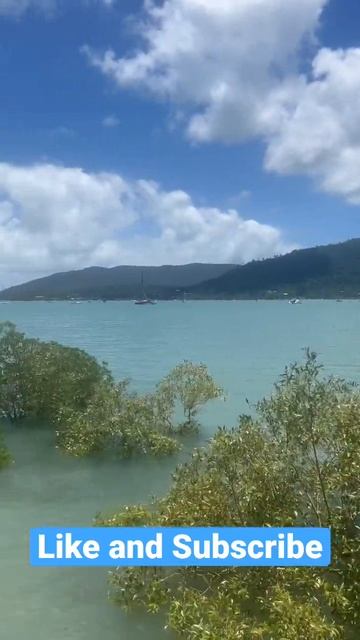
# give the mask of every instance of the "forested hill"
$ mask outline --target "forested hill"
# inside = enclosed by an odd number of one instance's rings
[[[176,289],[186,289],[203,281],[215,278],[234,268],[234,264],[190,264],[178,266],[144,267],[138,266],[120,266],[112,268],[91,267],[86,269],[55,274],[12,287],[0,292],[0,300],[32,300],[41,298],[50,299],[65,299],[72,298],[95,299],[130,299],[142,295],[141,277],[143,272],[146,295],[158,298],[174,297],[177,293]]]
[[[297,250],[285,255],[265,260],[251,262],[243,266],[239,266],[228,272],[216,278],[195,286],[191,290],[193,297],[218,298],[277,298],[288,294],[295,297],[322,298],[335,298],[358,297],[360,293],[360,239],[354,239],[343,243],[301,250]]]
[[[285,293],[293,297],[324,298],[343,298],[360,296],[360,239],[354,239],[343,243],[300,250],[278,257],[250,262],[242,266],[230,265],[200,264],[154,267],[121,266],[112,268],[93,267],[82,270],[56,274],[12,287],[0,292],[0,300],[66,299],[72,298],[93,299],[132,299],[142,295],[141,274],[144,274],[145,289],[148,296],[159,299],[169,299],[180,296],[185,289],[192,298],[213,298],[217,299],[238,298],[283,298]]]

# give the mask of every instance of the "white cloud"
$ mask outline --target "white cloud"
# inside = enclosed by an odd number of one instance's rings
[[[107,128],[113,128],[117,127],[120,123],[119,119],[115,116],[114,115],[110,115],[106,117],[105,117],[102,122],[102,125]]]
[[[191,141],[206,142],[240,143],[248,139],[261,138],[267,145],[265,168],[283,174],[303,174],[312,176],[323,191],[342,196],[352,203],[360,204],[360,48],[343,50],[319,49],[314,58],[311,73],[307,76],[303,71],[303,51],[305,42],[317,43],[314,38],[321,14],[328,0],[184,0],[166,0],[161,4],[147,0],[142,17],[138,22],[138,30],[144,44],[132,55],[118,58],[112,49],[100,54],[87,47],[83,49],[92,64],[117,83],[119,87],[145,89],[156,97],[171,102],[182,117],[176,123],[184,126]]]
[[[84,49],[91,63],[123,87],[144,87],[154,94],[189,109],[187,128],[189,137],[198,141],[219,140],[229,142],[236,142],[264,133],[263,105],[271,94],[286,81],[293,85],[292,71],[296,69],[296,56],[303,42],[312,37],[326,0],[233,0],[167,0],[161,5],[150,0],[145,3],[145,17],[138,25],[145,46],[132,56],[120,58],[111,50],[99,55],[88,47]]]
[[[360,205],[360,49],[337,50],[321,49],[314,60],[312,77],[304,86],[293,109],[289,112],[279,128],[278,132],[270,141],[266,157],[266,168],[285,174],[302,173],[315,176],[323,190],[343,196],[350,202]]]
[[[157,183],[144,180],[130,182],[115,174],[103,173],[91,174],[79,168],[67,168],[50,164],[21,167],[2,163],[0,167],[0,267],[1,281],[7,284],[36,277],[41,274],[93,265],[186,263],[191,261],[240,262],[281,253],[291,248],[284,240],[279,229],[243,218],[234,210],[195,206],[189,194],[182,191],[165,192]]]

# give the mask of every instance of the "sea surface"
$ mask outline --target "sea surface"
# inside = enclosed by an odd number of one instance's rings
[[[288,362],[303,359],[303,348],[310,347],[317,352],[327,372],[360,382],[360,302],[311,301],[295,306],[282,302],[195,302],[164,302],[155,306],[139,307],[127,302],[55,303],[40,302],[0,304],[0,321],[10,320],[29,335],[83,348],[108,364],[117,378],[130,378],[134,390],[149,391],[175,365],[185,359],[206,363],[213,375],[226,391],[226,401],[213,403],[202,414],[202,433],[195,444],[204,444],[219,425],[235,425],[239,414],[270,391],[273,384]],[[7,441],[16,461],[14,465],[0,475],[0,635],[7,640],[164,640],[173,636],[163,628],[162,619],[138,613],[127,615],[107,599],[106,571],[97,569],[37,569],[28,567],[27,554],[28,529],[34,526],[88,526],[98,512],[109,512],[124,504],[149,501],[152,496],[166,493],[174,466],[189,455],[189,445],[179,457],[159,461],[138,459],[133,461],[75,460],[63,455],[52,446],[51,435],[45,429],[23,426],[6,432]]]

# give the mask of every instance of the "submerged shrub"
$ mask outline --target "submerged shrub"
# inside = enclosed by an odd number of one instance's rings
[[[356,387],[334,378],[323,379],[316,356],[308,351],[305,363],[289,367],[276,386],[273,395],[259,404],[257,418],[243,416],[234,430],[220,429],[208,446],[194,453],[191,461],[177,470],[172,487],[167,497],[148,507],[128,508],[101,522],[110,526],[234,526],[238,527],[289,526],[332,526],[333,562],[329,568],[161,568],[133,568],[116,570],[110,575],[114,597],[125,607],[141,604],[152,612],[167,610],[168,624],[182,637],[197,640],[209,639],[322,640],[340,639],[355,640],[360,636],[360,395]]]
[[[185,361],[173,369],[158,386],[158,391],[163,397],[167,398],[169,403],[175,404],[177,401],[181,405],[185,420],[177,429],[181,432],[191,431],[197,428],[197,417],[198,413],[203,406],[210,401],[220,398],[224,395],[224,391],[217,385],[204,364],[195,364],[189,361]]]
[[[156,395],[139,396],[128,393],[126,382],[118,385],[103,385],[98,388],[84,411],[80,412],[66,412],[58,418],[62,428],[59,434],[59,443],[62,448],[73,455],[81,456],[108,451],[127,457],[136,454],[168,455],[178,450],[179,446],[176,440],[168,435],[168,423],[165,419],[167,415],[165,409]]]
[[[0,432],[0,470],[7,466],[11,463],[11,456],[3,440],[2,434]]]
[[[134,454],[169,455],[178,450],[180,446],[175,436],[177,430],[173,423],[176,399],[180,399],[186,409],[189,421],[193,420],[199,408],[208,400],[218,396],[219,390],[203,365],[197,366],[187,362],[177,368],[161,383],[153,394],[139,395],[130,393],[126,382],[116,384],[107,367],[82,350],[63,346],[54,342],[44,342],[28,338],[10,323],[2,323],[0,327],[0,416],[13,422],[26,417],[38,418],[56,426],[59,447],[74,456],[83,456],[110,451],[122,456],[130,456]]]
[[[99,384],[111,382],[112,378],[108,369],[82,350],[63,346],[54,342],[47,343],[28,338],[10,323],[2,323],[0,327],[0,415],[13,421],[26,417],[38,417],[52,422],[56,421],[58,414],[66,408],[76,410],[84,409]]]

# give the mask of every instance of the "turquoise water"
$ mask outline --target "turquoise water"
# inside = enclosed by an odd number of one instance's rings
[[[154,307],[137,307],[130,303],[24,303],[0,304],[0,320],[11,320],[30,335],[83,348],[107,363],[118,378],[130,377],[136,390],[150,390],[169,369],[184,358],[205,362],[227,392],[227,401],[214,404],[204,412],[201,440],[205,441],[219,424],[234,425],[239,413],[247,409],[246,398],[252,403],[271,390],[271,385],[288,362],[302,357],[302,349],[309,346],[317,351],[328,372],[360,381],[360,302],[340,303],[314,300],[295,307],[283,302],[215,302],[161,303]],[[147,501],[151,496],[166,493],[171,472],[178,460],[111,462],[88,460],[78,461],[63,456],[52,447],[51,436],[41,429],[28,429],[24,427],[6,434],[17,464],[0,475],[0,620],[2,635],[7,640],[135,640],[162,640],[171,636],[162,629],[161,621],[146,615],[126,615],[106,599],[106,572],[95,569],[34,569],[27,566],[27,537],[29,527],[47,525],[88,525],[98,511],[110,511],[122,504]]]

